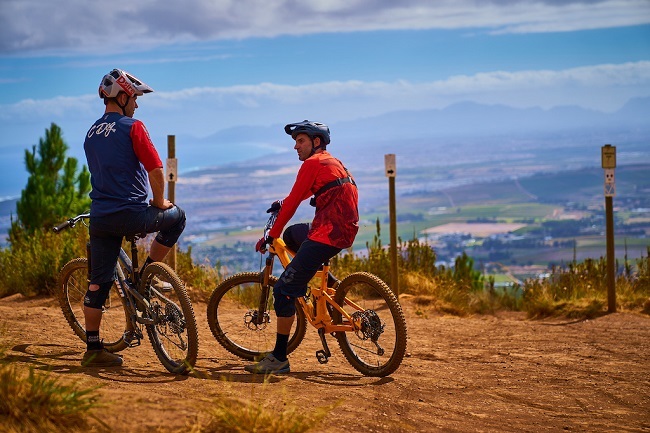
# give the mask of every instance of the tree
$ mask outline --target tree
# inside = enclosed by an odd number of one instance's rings
[[[45,138],[40,138],[38,148],[34,145],[31,151],[25,150],[25,163],[29,176],[26,187],[21,193],[21,197],[16,205],[17,219],[12,225],[10,238],[14,238],[21,230],[31,234],[36,230],[51,227],[65,218],[88,210],[90,202],[88,195],[90,188],[90,173],[84,164],[78,174],[78,162],[76,158],[66,156],[67,146],[62,137],[62,131],[56,124],[52,123],[50,128],[45,130]]]

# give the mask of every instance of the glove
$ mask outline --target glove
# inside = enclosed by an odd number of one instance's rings
[[[272,243],[274,239],[272,237],[268,236],[264,236],[264,237],[260,239],[257,243],[255,248],[256,252],[265,253],[267,250],[266,246],[269,244],[273,244]]]
[[[275,213],[279,212],[282,206],[283,202],[283,200],[276,200],[278,201],[274,201],[270,207],[266,212],[269,213]]]

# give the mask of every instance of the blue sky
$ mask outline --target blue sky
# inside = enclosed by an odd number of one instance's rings
[[[0,15],[0,171],[8,176],[0,191],[0,197],[20,193],[26,177],[21,175],[24,150],[34,145],[53,121],[62,127],[71,155],[83,158],[81,147],[85,131],[104,109],[96,93],[100,78],[115,66],[126,69],[153,87],[156,93],[140,98],[136,117],[143,120],[160,148],[167,134],[203,137],[232,126],[281,124],[306,118],[323,121],[334,127],[337,122],[399,110],[441,108],[460,101],[548,108],[568,104],[605,112],[615,111],[631,98],[650,96],[650,0],[496,0],[382,1],[360,0],[188,0],[181,4],[153,0],[105,3],[82,0],[2,0]],[[283,139],[281,130],[270,142]]]

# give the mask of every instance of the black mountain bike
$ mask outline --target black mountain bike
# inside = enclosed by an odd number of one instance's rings
[[[198,331],[192,306],[184,284],[169,266],[160,262],[153,262],[146,267],[141,277],[139,273],[136,240],[144,237],[146,233],[125,236],[130,245],[131,259],[122,248],[115,270],[115,282],[103,307],[100,333],[105,349],[114,353],[129,347],[139,346],[145,327],[155,353],[165,368],[172,373],[185,374],[192,370],[196,362],[198,353]],[[76,335],[85,342],[86,336],[83,301],[89,282],[90,261],[85,256],[68,261],[60,271],[56,294],[65,318]],[[81,214],[66,221],[52,229],[57,233],[74,226],[79,222],[89,218],[91,214]],[[86,256],[90,257],[89,243]]]

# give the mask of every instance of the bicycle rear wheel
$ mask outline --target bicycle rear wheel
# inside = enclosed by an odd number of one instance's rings
[[[357,332],[337,332],[336,337],[344,356],[355,369],[365,375],[384,377],[394,372],[400,365],[406,352],[407,338],[407,330],[405,318],[399,302],[391,290],[383,281],[373,274],[362,272],[356,272],[344,278],[337,289],[334,299],[352,318],[353,322],[361,327]],[[334,311],[332,315],[336,324],[347,323],[340,312]]]
[[[272,325],[273,298],[270,294],[268,298],[266,316],[260,325],[255,323],[262,293],[261,273],[247,272],[233,275],[222,282],[213,292],[209,301],[207,313],[208,323],[212,333],[219,343],[232,354],[247,360],[254,360],[264,353],[270,352],[274,349],[277,331],[276,326]],[[306,330],[306,317],[296,299],[296,319],[293,324],[288,345],[287,352],[291,353],[297,348],[304,338]],[[271,276],[269,282],[272,287],[277,281],[277,277]]]
[[[82,341],[86,343],[86,334],[83,302],[88,286],[88,263],[87,258],[76,258],[64,265],[59,274],[57,289],[57,297],[64,316],[74,332]],[[124,339],[124,334],[127,327],[127,318],[122,298],[117,293],[117,289],[114,284],[102,308],[102,317],[100,331],[100,337],[106,350],[110,352],[118,352],[129,346]]]
[[[190,372],[193,368],[196,362],[198,354],[198,334],[196,322],[191,302],[184,285],[174,271],[166,264],[159,262],[153,262],[146,267],[140,282],[141,292],[150,301],[150,306],[143,314],[144,319],[152,319],[155,323],[146,326],[149,339],[156,354],[163,366],[172,373],[183,374]]]

